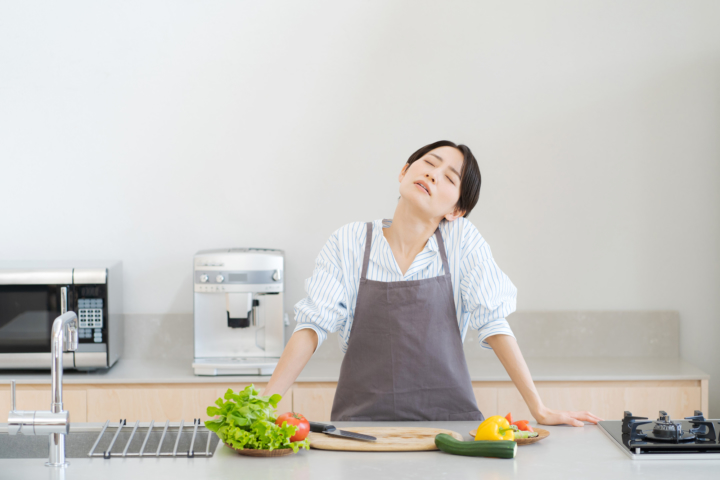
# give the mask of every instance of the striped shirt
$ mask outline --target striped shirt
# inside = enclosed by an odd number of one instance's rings
[[[494,261],[490,248],[474,225],[462,216],[453,222],[441,221],[440,228],[447,254],[459,327],[463,341],[469,327],[479,331],[479,340],[484,348],[491,348],[485,340],[492,335],[500,334],[513,335],[505,318],[516,309],[517,289]],[[306,328],[314,330],[318,336],[318,347],[327,337],[328,332],[338,332],[341,351],[346,352],[354,316],[366,240],[366,223],[356,222],[342,227],[332,234],[317,258],[312,276],[305,281],[307,296],[295,305],[296,331]],[[445,274],[436,238],[433,234],[403,276],[389,245],[381,230],[390,226],[392,220],[375,220],[373,224],[372,242],[367,275],[368,280],[387,282],[419,280]]]

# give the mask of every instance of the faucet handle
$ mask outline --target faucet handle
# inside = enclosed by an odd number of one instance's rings
[[[16,408],[16,381],[12,379],[11,384],[12,410],[8,413],[8,434],[13,435],[25,433],[27,434],[28,428],[23,431],[23,427],[29,427],[30,434],[32,434],[32,423],[35,412],[31,411],[18,411]]]
[[[66,352],[72,351],[76,351],[78,347],[78,330],[75,323],[68,323],[66,329],[66,334],[64,340],[63,350]]]

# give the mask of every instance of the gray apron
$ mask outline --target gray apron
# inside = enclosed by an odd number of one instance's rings
[[[450,272],[442,237],[438,228],[435,233],[443,265],[444,275],[422,280],[387,282],[372,281],[366,278],[370,254],[373,225],[370,221],[367,225],[367,238],[354,318],[346,354],[343,360],[331,415],[331,421],[482,421],[484,417],[477,407],[465,358],[455,310]]]

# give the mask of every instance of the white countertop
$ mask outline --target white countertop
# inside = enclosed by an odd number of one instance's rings
[[[257,458],[240,456],[220,444],[213,458],[149,458],[105,459],[71,458],[69,467],[59,473],[44,465],[45,459],[0,459],[0,478],[31,480],[63,479],[76,480],[152,479],[169,478],[180,480],[248,478],[253,480],[338,479],[344,480],[442,478],[457,480],[476,480],[480,478],[549,480],[577,478],[582,479],[607,479],[644,478],[656,480],[686,478],[713,478],[720,469],[720,460],[669,460],[632,461],[597,426],[573,427],[545,427],[551,435],[536,444],[519,446],[516,458],[510,459],[453,456],[437,451],[421,452],[339,452],[302,449],[298,454],[284,457]],[[390,422],[380,423],[336,422],[336,426],[422,426],[451,429],[460,433],[469,441],[468,431],[477,425],[473,422]]]
[[[534,380],[539,381],[630,381],[653,380],[693,380],[708,379],[709,375],[681,359],[643,357],[639,358],[565,357],[561,358],[530,358],[526,359]],[[111,369],[88,372],[66,371],[63,377],[64,384],[218,383],[260,383],[269,381],[270,376],[194,376],[191,366],[192,359],[121,359]],[[340,370],[340,360],[312,359],[298,377],[297,382],[337,382]],[[511,381],[500,362],[495,358],[467,359],[472,381]],[[50,383],[49,372],[12,371],[0,373],[0,384],[7,384],[14,379],[19,384],[37,384]]]

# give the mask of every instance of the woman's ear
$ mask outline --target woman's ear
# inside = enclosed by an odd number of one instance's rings
[[[465,212],[464,210],[455,209],[452,213],[447,214],[444,218],[448,221],[451,222],[459,218],[464,216]]]
[[[402,182],[406,172],[410,165],[409,164],[405,164],[405,166],[403,167],[399,176],[399,182]]]

